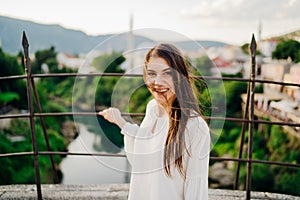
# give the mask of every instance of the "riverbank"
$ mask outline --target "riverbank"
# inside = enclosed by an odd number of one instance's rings
[[[125,157],[116,157],[106,156],[102,157],[90,156],[79,156],[69,155],[64,158],[60,164],[60,168],[63,174],[62,184],[95,184],[128,183],[130,174],[129,164]],[[88,126],[84,124],[77,124],[78,131],[79,135],[76,139],[72,141],[68,147],[69,152],[92,153],[113,153],[111,152],[97,151],[97,147],[95,150],[95,146],[104,146],[100,143],[105,139],[101,135],[93,133],[88,130]],[[122,151],[119,151],[120,154],[126,154]]]
[[[95,199],[110,200],[127,200],[129,185],[127,184],[112,184],[90,185],[63,185],[59,184],[57,185],[42,185],[42,193],[43,199],[60,200],[66,200],[70,199],[75,200],[91,200]],[[21,200],[37,199],[36,185],[8,185],[6,186],[0,186],[0,199],[6,200],[10,199]],[[209,189],[209,200],[245,200],[246,191],[239,191],[216,189]],[[251,192],[251,199],[254,200],[270,199],[283,200],[300,200],[300,197],[288,195],[272,193],[264,192]]]

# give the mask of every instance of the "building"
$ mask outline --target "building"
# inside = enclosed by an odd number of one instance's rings
[[[272,56],[272,52],[276,49],[277,44],[279,43],[279,39],[274,38],[270,38],[270,39],[263,40],[258,43],[258,48],[263,55],[267,57],[271,57]]]
[[[284,75],[289,73],[291,65],[291,63],[286,61],[273,61],[269,63],[265,63],[261,65],[261,78],[265,80],[276,81],[280,82],[284,81]],[[267,93],[273,93],[274,91],[278,92],[282,92],[283,86],[276,84],[264,84],[264,92]]]
[[[58,53],[56,58],[58,62],[59,66],[59,68],[65,67],[78,70],[78,73],[90,73],[95,71],[96,70],[92,65],[92,60],[96,55],[91,56],[90,53],[88,57],[84,56],[80,57],[75,56],[68,53]],[[97,56],[99,53],[100,52],[97,52]]]
[[[282,122],[286,122],[298,124],[300,123],[300,87],[291,85],[283,86],[278,84],[274,84],[264,83],[264,93],[259,94],[255,94],[255,115],[258,117],[268,117],[271,121]],[[296,84],[300,84],[300,64],[293,64],[289,62],[277,62],[267,63],[262,65],[262,79],[267,80],[279,82],[291,83]],[[288,132],[300,138],[300,127],[294,126],[284,126],[283,128]],[[242,97],[243,101],[243,105],[245,105],[247,95],[243,93]]]

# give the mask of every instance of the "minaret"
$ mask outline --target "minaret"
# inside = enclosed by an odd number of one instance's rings
[[[127,51],[130,52],[134,49],[134,43],[133,26],[133,14],[130,14],[129,30],[128,37]],[[127,57],[128,61],[128,68],[127,70],[131,73],[133,73],[133,68],[134,68],[133,64],[134,64],[133,60],[133,56],[131,55],[134,53],[129,53]]]
[[[261,40],[262,27],[262,23],[260,19],[259,21],[258,30],[258,39],[257,37],[258,40],[256,41],[260,42]]]

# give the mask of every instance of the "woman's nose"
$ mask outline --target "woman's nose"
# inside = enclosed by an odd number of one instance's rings
[[[162,85],[163,81],[163,77],[160,75],[158,75],[155,77],[154,84],[161,85]]]

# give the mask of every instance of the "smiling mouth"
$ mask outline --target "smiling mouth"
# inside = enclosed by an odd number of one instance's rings
[[[157,89],[159,88],[154,88],[153,91],[159,93],[164,93],[168,91],[170,90],[167,88],[161,88]]]

